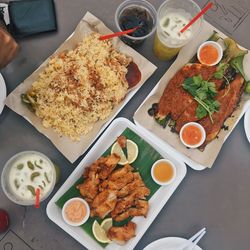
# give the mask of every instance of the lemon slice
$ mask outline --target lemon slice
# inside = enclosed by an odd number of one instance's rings
[[[112,218],[109,218],[105,219],[103,222],[102,220],[101,226],[104,230],[106,233],[107,233],[109,229],[113,226]]]
[[[92,226],[92,231],[95,237],[99,242],[104,243],[109,243],[111,242],[107,236],[106,232],[105,231],[96,220],[95,220]]]
[[[121,147],[118,143],[119,142],[115,142],[112,147],[111,152],[111,153],[115,153],[121,157],[120,161],[117,163],[121,165],[130,164],[134,162],[138,156],[138,148],[137,144],[132,141],[128,139],[127,142],[127,155],[128,155],[127,159]]]
[[[138,156],[138,148],[137,144],[130,140],[127,140],[127,152],[128,156],[127,159],[129,164],[133,163],[137,158]]]
[[[128,161],[120,146],[117,142],[115,142],[112,147],[111,152],[111,153],[115,153],[120,156],[121,159],[120,160],[118,163],[118,164],[123,165],[128,164]]]

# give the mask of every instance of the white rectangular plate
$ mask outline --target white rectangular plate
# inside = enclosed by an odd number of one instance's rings
[[[134,121],[136,125],[140,127],[140,129],[144,129],[149,136],[154,137],[154,141],[158,139],[160,144],[170,152],[177,158],[182,160],[192,168],[196,170],[202,170],[211,167],[215,161],[224,143],[238,123],[241,118],[250,106],[250,102],[249,95],[243,94],[241,98],[241,109],[234,109],[233,115],[227,118],[226,121],[227,123],[231,117],[229,132],[221,130],[219,135],[222,140],[218,141],[214,140],[206,146],[205,151],[201,153],[197,149],[193,150],[193,153],[188,154],[186,147],[183,146],[180,141],[177,134],[171,137],[166,137],[165,130],[159,126],[159,129],[157,129],[154,121],[148,116],[147,111],[151,106],[153,102],[158,102],[161,96],[163,91],[170,80],[174,76],[178,70],[188,63],[193,56],[197,51],[197,49],[201,43],[207,40],[215,29],[221,37],[225,37],[225,35],[206,22],[204,22],[203,29],[197,38],[183,48],[175,61],[162,77],[134,114]],[[244,59],[243,65],[247,80],[250,79],[250,71],[248,66],[250,61],[250,56],[248,53]],[[141,114],[146,114],[143,118]]]
[[[160,153],[163,157],[171,160],[175,164],[177,171],[176,179],[172,184],[159,188],[157,192],[153,195],[149,201],[149,210],[147,218],[141,217],[137,217],[132,220],[137,224],[136,232],[136,236],[129,241],[124,246],[120,246],[114,243],[108,245],[105,249],[110,250],[116,249],[120,250],[124,249],[128,250],[134,248],[148,228],[153,221],[184,178],[186,174],[186,165],[181,161],[176,158],[165,148],[158,145],[157,140],[155,144],[151,137],[146,135],[136,126],[128,120],[124,118],[119,118],[114,120],[107,130],[103,134],[93,147],[69,177],[50,201],[47,206],[47,214],[50,219],[80,243],[87,248],[98,250],[103,248],[85,232],[82,228],[70,226],[64,222],[61,214],[61,210],[55,203],[82,175],[85,167],[89,165],[99,158],[103,153],[116,139],[126,128],[130,129],[146,141]]]

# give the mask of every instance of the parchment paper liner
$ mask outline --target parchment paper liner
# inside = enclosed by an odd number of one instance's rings
[[[44,70],[49,60],[49,58],[44,61],[39,68],[35,71],[25,80],[11,93],[10,93],[5,102],[7,106],[30,122],[36,129],[50,139],[57,148],[69,161],[73,162],[88,149],[91,144],[112,120],[115,116],[126,104],[139,89],[142,85],[154,72],[157,68],[153,64],[133,49],[123,43],[120,39],[113,39],[114,46],[120,51],[132,57],[134,62],[137,64],[142,74],[142,79],[134,88],[129,91],[125,99],[120,104],[115,107],[113,111],[107,119],[97,122],[91,132],[81,138],[80,142],[73,142],[72,140],[65,136],[60,137],[52,128],[47,129],[43,127],[40,119],[33,113],[28,110],[26,106],[21,103],[20,95],[28,90],[31,86],[33,82],[37,79],[39,74]],[[108,34],[113,32],[105,26],[99,19],[90,13],[88,11],[71,35],[52,55],[53,56],[65,50],[69,50],[74,49],[79,42],[82,41],[83,37],[94,31],[96,31],[102,34]]]
[[[233,129],[237,124],[240,118],[246,110],[246,106],[250,106],[250,94],[243,94],[238,107],[233,113],[231,117],[226,120],[225,125],[229,127],[227,131],[222,129],[218,135],[218,138],[214,140],[206,146],[205,150],[202,152],[197,149],[187,149],[181,142],[178,134],[171,132],[169,127],[163,128],[155,122],[154,118],[150,117],[147,112],[153,103],[158,103],[161,96],[167,84],[176,73],[180,69],[187,63],[188,63],[196,52],[200,44],[208,39],[212,34],[214,30],[218,32],[220,37],[225,37],[227,36],[205,21],[202,29],[198,36],[193,39],[189,44],[182,48],[176,60],[162,77],[158,83],[155,90],[154,88],[148,97],[135,113],[134,118],[135,121],[148,130],[159,137],[164,141],[171,145],[172,147],[192,160],[206,167],[211,167],[216,159],[225,140],[229,136]],[[250,79],[250,52],[244,57],[244,70],[248,79]]]

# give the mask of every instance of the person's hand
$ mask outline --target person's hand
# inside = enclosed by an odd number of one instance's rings
[[[12,37],[7,31],[0,27],[0,68],[2,68],[4,67],[14,58],[18,51],[19,47],[15,40]]]

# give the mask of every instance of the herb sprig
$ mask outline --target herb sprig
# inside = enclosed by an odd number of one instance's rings
[[[220,103],[214,99],[217,93],[214,82],[210,82],[202,79],[201,75],[197,75],[199,76],[193,76],[195,77],[185,79],[183,84],[182,85],[183,88],[191,94],[198,103],[198,106],[196,110],[196,115],[198,119],[201,119],[206,116],[209,115],[211,122],[213,123],[212,115],[214,112],[218,112],[220,107]]]

